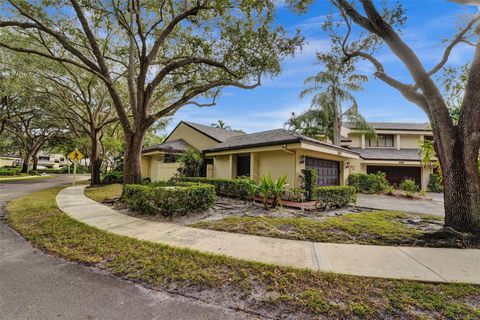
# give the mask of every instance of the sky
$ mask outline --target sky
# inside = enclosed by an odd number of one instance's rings
[[[308,108],[310,103],[308,98],[300,99],[299,94],[303,87],[303,80],[321,71],[323,66],[316,64],[316,52],[329,49],[328,35],[322,31],[321,24],[330,10],[327,0],[316,0],[307,13],[299,16],[294,14],[286,7],[279,6],[276,17],[276,23],[284,26],[288,32],[294,33],[297,28],[306,39],[303,49],[293,57],[288,57],[283,61],[281,74],[272,79],[263,79],[262,86],[251,90],[245,90],[234,88],[226,88],[214,107],[200,108],[192,105],[186,106],[177,112],[164,132],[169,133],[181,120],[209,125],[221,119],[234,129],[241,129],[248,133],[280,128],[293,112],[298,113]],[[461,5],[443,0],[402,0],[401,2],[406,10],[407,22],[401,36],[417,53],[426,67],[434,65],[441,59],[445,45],[442,41],[455,35],[464,17],[477,11],[476,7]],[[371,76],[374,69],[367,63],[362,63],[358,69],[370,77],[363,91],[355,94],[361,113],[370,121],[407,122],[427,122],[426,116],[418,107],[404,99],[399,92]],[[408,82],[410,78],[409,74],[393,54],[386,49],[375,56],[384,64],[387,73],[402,81]],[[473,58],[473,49],[466,46],[460,46],[451,54],[450,65],[459,66]]]

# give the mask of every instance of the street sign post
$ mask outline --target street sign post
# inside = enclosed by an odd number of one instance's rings
[[[68,158],[72,161],[74,165],[73,172],[74,177],[73,178],[73,185],[75,185],[76,176],[77,166],[79,163],[84,157],[82,153],[76,148],[75,150],[68,154]]]

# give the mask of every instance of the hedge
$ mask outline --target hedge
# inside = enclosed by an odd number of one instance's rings
[[[214,186],[217,194],[218,195],[237,198],[244,199],[248,199],[249,191],[248,187],[252,182],[248,179],[218,179],[214,178],[194,177],[181,177],[179,181],[188,182],[193,182],[210,184]]]
[[[389,185],[385,173],[379,172],[375,174],[358,173],[354,174],[350,174],[348,177],[348,185],[355,187],[357,192],[368,193],[376,193],[384,191]]]
[[[315,196],[315,190],[317,186],[317,182],[318,172],[316,169],[305,169],[301,170],[302,174],[301,179],[302,183],[302,187],[305,191],[305,198],[307,201],[311,201]]]
[[[104,175],[102,182],[104,184],[110,184],[119,183],[123,183],[123,172],[115,171],[111,171],[113,172],[108,172],[108,173]]]
[[[166,217],[170,217],[174,215],[183,215],[193,210],[205,210],[213,206],[216,200],[215,189],[213,185],[197,183],[199,184],[179,185],[161,185],[157,184],[135,185],[125,185],[122,199],[130,209],[141,213],[154,215],[160,214]]]
[[[327,186],[325,187],[318,187],[316,190],[317,206],[323,208],[337,208],[345,206],[351,203],[356,203],[356,191],[355,187],[349,186]]]
[[[0,168],[0,176],[12,176],[19,175],[21,170],[18,168]]]

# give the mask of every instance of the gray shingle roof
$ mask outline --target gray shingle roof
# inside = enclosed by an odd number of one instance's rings
[[[156,145],[150,146],[146,148],[142,149],[142,153],[152,152],[153,151],[163,151],[168,152],[179,153],[184,152],[193,147],[186,142],[182,139],[178,139],[180,140],[176,140]]]
[[[395,130],[418,131],[431,131],[431,127],[429,123],[405,123],[383,122],[368,122],[374,129],[381,130]],[[348,122],[343,122],[343,126],[350,129],[355,129],[354,123]]]
[[[340,147],[295,133],[282,129],[275,129],[272,130],[242,135],[230,138],[225,141],[203,151],[208,152],[222,151],[252,147],[286,144],[287,143],[309,142],[315,144],[352,153],[357,153],[348,149]]]
[[[364,149],[358,148],[351,148],[351,150],[358,152],[363,159],[368,160],[385,160],[408,161],[420,161],[421,159],[418,149],[400,149],[400,150],[388,148],[368,148]]]
[[[241,132],[212,127],[213,126],[204,125],[191,122],[182,121],[182,122],[191,127],[201,132],[219,142],[223,142],[225,141],[229,138],[238,136],[245,135],[245,133]]]

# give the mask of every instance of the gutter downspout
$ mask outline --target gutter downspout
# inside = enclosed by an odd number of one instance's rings
[[[296,165],[296,152],[291,150],[288,150],[286,144],[282,145],[282,151],[283,151],[287,153],[292,155],[293,157],[293,175],[292,179],[293,183],[293,188],[297,187],[296,186],[296,174],[297,170]]]

